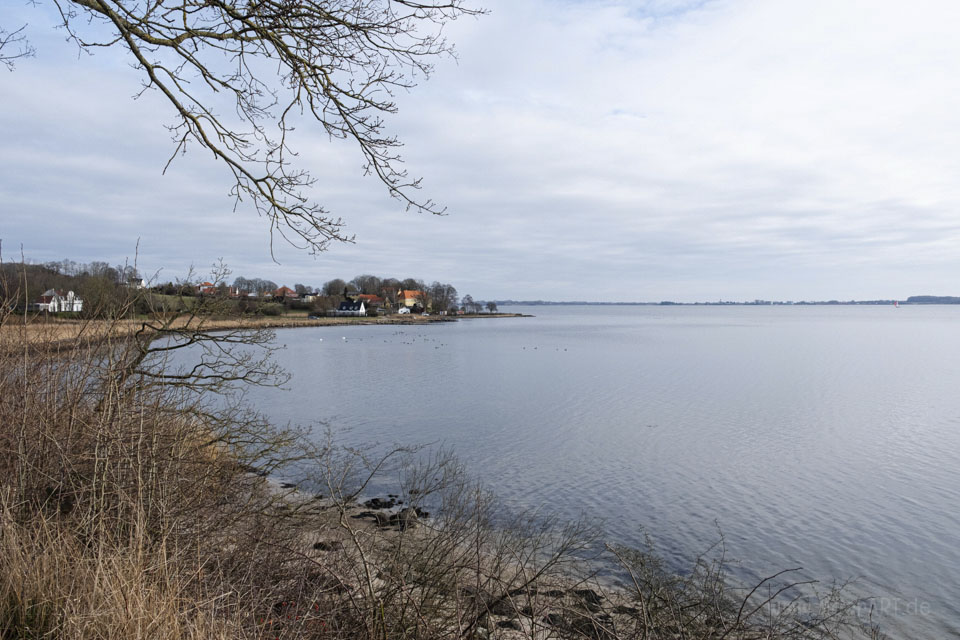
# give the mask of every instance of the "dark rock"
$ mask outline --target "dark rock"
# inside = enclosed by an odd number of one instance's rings
[[[581,600],[591,605],[600,605],[603,601],[601,596],[591,589],[579,589],[572,592]]]
[[[393,525],[397,523],[392,519],[396,516],[370,511],[365,511],[350,517],[357,519],[371,519],[379,526],[384,527]]]
[[[486,607],[490,614],[501,616],[512,616],[516,615],[516,608],[510,600],[505,597],[501,597],[489,602]]]
[[[544,592],[545,596],[552,598],[560,598],[564,596],[565,592],[561,590],[548,590]]]
[[[319,541],[313,544],[313,549],[321,551],[331,551],[343,549],[343,543],[339,541],[335,541],[327,542],[323,541]]]
[[[485,596],[486,592],[471,585],[465,585],[459,588],[460,593],[466,596],[470,597]]]
[[[563,628],[567,627],[567,622],[560,614],[552,613],[545,616],[542,620],[542,622],[550,626],[558,628]]]
[[[242,463],[238,465],[240,469],[244,472],[253,474],[259,477],[264,477],[268,475],[268,473],[266,470],[260,469],[252,465]]]
[[[310,571],[305,576],[305,582],[312,587],[330,591],[343,591],[348,588],[341,582],[326,572],[318,571]]]
[[[297,484],[288,482],[284,482],[280,484],[280,488],[285,489],[287,489],[296,488]]]
[[[392,525],[398,526],[401,531],[410,528],[414,528],[418,523],[418,514],[416,510],[409,508],[404,508],[399,512],[390,516],[389,517],[389,524]]]
[[[396,504],[394,500],[384,500],[380,498],[374,498],[364,503],[363,502],[363,506],[369,509],[385,509],[392,508]]]
[[[570,624],[570,628],[575,632],[581,636],[595,640],[613,640],[615,636],[611,628],[599,619],[587,616],[577,616]]]
[[[613,613],[620,615],[628,615],[635,616],[639,614],[639,610],[636,608],[627,606],[619,605],[614,608]]]
[[[519,631],[523,629],[520,624],[515,620],[504,620],[497,622],[496,627],[501,628],[510,629]]]

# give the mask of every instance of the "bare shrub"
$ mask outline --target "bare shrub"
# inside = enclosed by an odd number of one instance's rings
[[[276,384],[278,373],[269,362],[269,334],[256,329],[209,333],[203,302],[177,318],[166,311],[144,319],[136,332],[116,334],[107,326],[81,328],[78,340],[28,340],[29,318],[13,314],[8,300],[0,308],[0,328],[10,339],[0,351],[0,567],[0,638],[308,638],[350,640],[478,638],[831,638],[859,630],[849,618],[851,604],[832,591],[812,604],[782,575],[745,589],[730,586],[723,556],[702,559],[683,577],[666,571],[654,552],[600,546],[600,531],[584,522],[564,524],[538,513],[514,513],[473,482],[451,452],[402,447],[384,451],[339,447],[333,439],[276,427],[242,406],[242,384]],[[389,504],[357,504],[386,473],[396,481],[397,493]],[[605,551],[627,579],[626,588],[601,579],[594,572]],[[190,361],[176,356],[184,347],[192,349]],[[279,486],[270,476],[298,480]]]

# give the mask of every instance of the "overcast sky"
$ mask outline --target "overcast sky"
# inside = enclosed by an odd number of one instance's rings
[[[28,260],[133,260],[138,240],[140,270],[164,280],[182,277],[191,263],[202,273],[221,256],[238,275],[311,285],[363,273],[449,282],[476,298],[616,301],[901,298],[916,294],[960,295],[960,4],[954,1],[818,0],[615,1],[497,0],[482,3],[491,14],[451,25],[459,60],[440,60],[431,79],[398,100],[400,111],[387,125],[406,142],[403,153],[409,172],[424,178],[423,194],[449,207],[444,218],[404,211],[375,180],[363,176],[357,149],[301,127],[294,143],[306,168],[320,178],[313,194],[356,235],[356,244],[338,245],[316,258],[278,243],[272,262],[267,223],[248,208],[233,209],[226,170],[196,148],[160,175],[173,148],[164,125],[172,122],[170,108],[153,94],[134,101],[140,78],[118,47],[80,56],[56,29],[56,7],[8,1],[0,18],[6,28],[24,23],[38,55],[0,73],[0,233],[5,261],[27,255]]]

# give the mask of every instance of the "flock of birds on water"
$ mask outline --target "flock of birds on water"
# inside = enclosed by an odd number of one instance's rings
[[[394,331],[391,335],[395,337],[399,337],[400,344],[408,345],[412,345],[416,343],[418,339],[423,343],[435,342],[434,348],[439,349],[448,345],[428,336],[425,334],[418,334],[410,335],[403,331]],[[342,336],[342,342],[346,343],[350,341],[346,336]],[[395,340],[382,339],[383,343],[391,343]],[[533,346],[531,350],[538,350],[538,346]],[[555,347],[555,351],[561,351],[560,347]],[[358,341],[362,342],[364,338],[357,338]],[[523,351],[527,349],[527,346],[522,346]],[[318,340],[323,343],[323,337]],[[563,348],[562,351],[567,351],[567,348]]]

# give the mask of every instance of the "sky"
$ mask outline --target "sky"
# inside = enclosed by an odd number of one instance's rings
[[[439,59],[430,79],[397,98],[399,113],[387,117],[387,130],[401,137],[406,170],[424,179],[421,194],[448,207],[443,217],[407,211],[376,180],[364,175],[357,146],[328,139],[318,127],[298,126],[293,143],[302,166],[319,178],[310,195],[345,222],[356,243],[335,245],[317,257],[270,239],[268,222],[242,203],[234,210],[227,171],[197,147],[162,171],[174,147],[164,126],[173,122],[171,108],[154,92],[134,100],[141,77],[119,47],[81,55],[57,28],[56,6],[10,0],[0,18],[7,30],[24,24],[37,54],[0,73],[0,235],[4,260],[57,260],[131,262],[160,282],[184,277],[191,266],[202,275],[221,257],[237,276],[312,286],[361,274],[446,281],[477,299],[640,301],[891,299],[923,294],[960,296],[960,74],[959,3],[949,1],[793,0],[482,0],[488,15],[456,21],[444,30],[457,48],[457,58]]]

